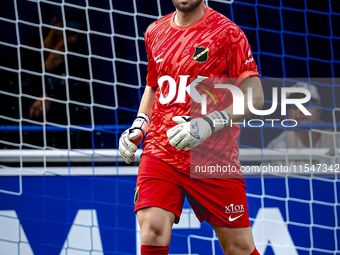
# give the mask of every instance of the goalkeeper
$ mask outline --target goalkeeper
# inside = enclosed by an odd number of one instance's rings
[[[246,37],[239,27],[223,15],[206,6],[203,0],[172,0],[177,11],[161,18],[149,26],[145,34],[145,41],[148,60],[147,86],[143,95],[137,117],[130,128],[123,133],[119,141],[119,150],[126,163],[134,162],[137,146],[148,131],[143,143],[143,154],[140,162],[134,199],[135,209],[140,226],[142,239],[141,254],[168,254],[171,235],[172,225],[179,222],[185,196],[199,220],[209,222],[215,231],[225,254],[248,255],[259,254],[255,247],[249,222],[245,183],[242,176],[216,176],[212,178],[190,178],[194,166],[213,164],[218,161],[225,166],[233,166],[240,170],[238,139],[241,130],[238,125],[230,125],[231,120],[235,123],[243,120],[251,115],[246,102],[244,106],[245,110],[243,115],[233,115],[232,93],[224,88],[217,96],[217,102],[209,91],[215,91],[212,82],[206,82],[212,79],[224,79],[232,81],[241,89],[247,102],[248,88],[252,88],[253,106],[259,110],[263,104],[263,94],[258,72]],[[209,92],[208,111],[214,105],[216,110],[205,116],[200,115],[200,103],[195,102],[204,97],[198,93],[198,83],[202,91]]]

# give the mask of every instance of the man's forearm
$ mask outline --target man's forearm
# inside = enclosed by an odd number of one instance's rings
[[[264,99],[262,87],[260,80],[258,77],[255,76],[253,77],[248,78],[240,84],[239,88],[243,91],[244,95],[244,114],[242,115],[234,115],[233,112],[233,104],[224,110],[226,112],[230,115],[230,119],[235,123],[242,121],[252,115],[252,113],[249,109],[248,104],[248,88],[252,88],[252,100],[254,108],[258,110],[261,109],[264,103]]]
[[[144,93],[142,97],[138,113],[144,113],[148,115],[151,119],[151,112],[153,104],[155,100],[156,90],[157,92],[157,87],[154,87],[146,86]]]
[[[152,87],[146,86],[144,93],[142,97],[137,117],[132,124],[132,126],[123,132],[119,140],[119,151],[123,158],[126,163],[129,164],[135,160],[135,152],[137,151],[137,147],[147,132],[150,124],[151,112],[152,106],[154,102],[157,89]]]

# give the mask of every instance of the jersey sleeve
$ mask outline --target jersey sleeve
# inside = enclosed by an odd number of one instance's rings
[[[258,68],[253,57],[250,45],[245,34],[239,27],[235,26],[231,31],[227,40],[227,47],[230,53],[228,54],[227,61],[227,65],[228,63],[230,77],[234,80],[234,84],[237,86],[247,78],[253,76],[261,76],[258,72]]]
[[[151,47],[150,43],[149,28],[148,29],[145,34],[144,39],[145,39],[145,43],[146,51],[148,59],[147,74],[147,85],[151,87],[155,87],[158,86],[157,81],[157,71],[154,59],[152,55],[152,52],[150,48]]]

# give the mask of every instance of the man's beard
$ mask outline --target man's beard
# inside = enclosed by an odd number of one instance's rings
[[[176,0],[172,0],[173,4],[177,10],[181,11],[182,12],[191,12],[195,10],[202,2],[204,0],[193,0],[193,2],[189,2],[189,3],[184,5]]]

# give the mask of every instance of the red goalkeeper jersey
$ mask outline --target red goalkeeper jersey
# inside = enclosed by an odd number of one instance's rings
[[[148,58],[148,65],[147,86],[158,87],[155,102],[152,109],[151,120],[147,135],[143,143],[143,153],[161,159],[179,170],[188,171],[190,166],[198,166],[220,164],[219,165],[240,167],[238,141],[240,130],[239,125],[234,125],[228,129],[223,129],[215,132],[205,141],[190,151],[179,150],[171,146],[165,132],[176,124],[171,118],[175,116],[181,116],[204,117],[201,113],[201,104],[197,99],[207,94],[207,112],[220,111],[231,105],[233,101],[231,92],[226,89],[215,89],[214,85],[218,81],[232,83],[237,86],[246,78],[252,76],[259,76],[256,63],[253,58],[249,44],[244,33],[237,25],[221,14],[208,7],[200,20],[188,26],[179,26],[174,23],[175,12],[163,17],[150,25],[145,34],[145,41]]]

